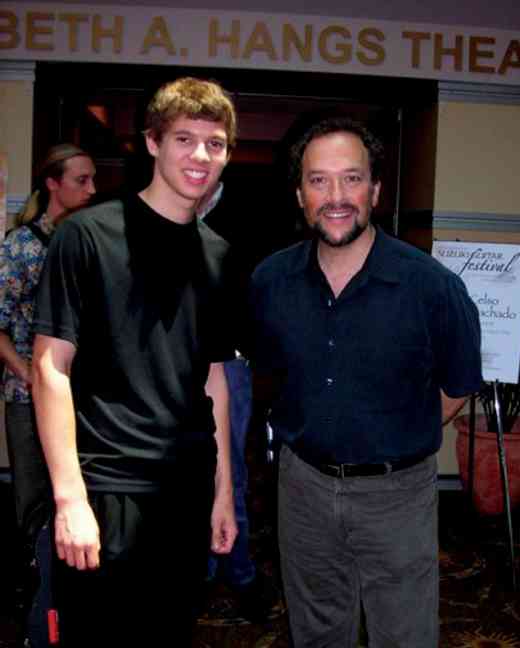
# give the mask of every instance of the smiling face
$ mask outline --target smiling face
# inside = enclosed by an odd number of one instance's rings
[[[170,127],[158,142],[148,133],[146,137],[147,146],[150,153],[155,159],[153,180],[150,188],[158,202],[170,204],[172,210],[187,213],[193,212],[197,202],[210,188],[215,186],[228,160],[228,149],[226,131],[223,123],[180,116],[171,123]]]
[[[300,187],[297,191],[297,198],[304,211],[308,225],[316,232],[322,244],[332,247],[341,247],[353,242],[365,232],[369,224],[371,211],[378,203],[381,183],[372,181],[368,151],[358,136],[344,131],[339,131],[312,139],[306,147],[302,161],[302,177]]]

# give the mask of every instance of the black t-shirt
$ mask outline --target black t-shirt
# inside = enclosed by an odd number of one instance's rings
[[[137,196],[123,201],[112,201],[77,213],[62,224],[53,239],[42,275],[35,317],[35,332],[69,341],[77,347],[71,379],[76,412],[78,449],[84,477],[90,489],[129,492],[155,489],[185,450],[193,449],[194,444],[213,445],[214,424],[211,401],[204,392],[210,362],[224,361],[233,357],[233,277],[235,273],[227,244],[202,223],[178,224],[158,215]]]

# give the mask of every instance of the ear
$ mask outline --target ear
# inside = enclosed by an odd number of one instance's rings
[[[379,181],[373,184],[373,185],[371,201],[372,208],[374,208],[378,205],[380,194],[381,186],[381,182]]]
[[[51,193],[55,192],[59,189],[60,185],[58,181],[53,178],[49,177],[48,176],[45,180],[45,184],[49,193]]]
[[[145,140],[148,151],[153,158],[157,157],[159,151],[160,145],[148,131],[145,135]]]
[[[302,195],[301,189],[299,188],[297,189],[296,190],[296,194],[299,206],[303,209],[304,207],[304,201]]]

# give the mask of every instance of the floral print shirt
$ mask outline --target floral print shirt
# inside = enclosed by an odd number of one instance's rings
[[[20,356],[30,361],[32,357],[32,345],[33,339],[32,324],[36,292],[42,268],[48,249],[33,233],[28,227],[22,226],[13,230],[8,234],[0,247],[0,330],[9,336]],[[25,382],[20,380],[6,365],[0,390],[0,395],[8,402],[26,403],[31,401],[30,391]],[[49,218],[44,213],[35,222],[48,236],[53,234],[55,227]]]

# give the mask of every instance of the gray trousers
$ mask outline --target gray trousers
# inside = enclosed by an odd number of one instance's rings
[[[327,476],[301,460],[284,445],[281,450],[279,473],[279,537],[282,574],[289,613],[289,620],[295,648],[353,648],[357,647],[361,603],[365,612],[370,648],[438,648],[438,552],[436,460],[433,456],[410,468],[384,476],[339,479]]]

